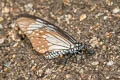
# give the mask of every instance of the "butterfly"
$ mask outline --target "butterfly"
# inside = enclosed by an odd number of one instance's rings
[[[16,26],[19,27],[22,32],[27,36],[31,43],[34,50],[41,54],[45,54],[44,55],[46,59],[51,59],[56,58],[62,55],[68,55],[79,54],[81,55],[83,50],[87,49],[86,48],[86,45],[84,43],[80,43],[75,40],[74,38],[64,31],[58,27],[52,24],[47,21],[35,16],[29,15],[19,15],[15,21]]]

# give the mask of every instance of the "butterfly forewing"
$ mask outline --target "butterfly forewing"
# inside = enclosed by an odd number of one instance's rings
[[[41,18],[35,18],[27,17],[23,16],[25,17],[19,17],[16,21],[16,23],[18,26],[26,35],[30,40],[34,49],[38,52],[43,53],[45,53],[49,51],[57,51],[69,49],[74,47],[74,44],[75,40],[70,36],[59,28],[45,21],[40,19]]]

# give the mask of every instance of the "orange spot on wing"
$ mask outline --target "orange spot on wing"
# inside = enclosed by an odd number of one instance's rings
[[[45,53],[45,50],[40,50],[39,52],[41,53]]]

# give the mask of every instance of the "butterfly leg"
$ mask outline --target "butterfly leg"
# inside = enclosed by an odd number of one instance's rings
[[[67,63],[71,58],[73,55],[74,54],[69,54],[67,57],[67,59],[66,57],[63,63],[63,69],[65,67]]]

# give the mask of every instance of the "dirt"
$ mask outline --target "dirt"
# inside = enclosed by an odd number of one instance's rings
[[[120,80],[120,0],[0,0],[0,80]],[[84,42],[87,44],[92,46],[95,53],[92,55],[88,56],[83,59],[78,59],[82,56],[77,56],[77,62],[74,61],[74,57],[73,55],[72,59],[67,62],[65,66],[61,63],[53,62],[53,60],[48,60],[43,58],[43,56],[37,55],[35,53],[31,48],[29,44],[25,41],[21,40],[20,36],[17,36],[14,31],[13,32],[11,27],[10,29],[11,24],[10,23],[14,22],[14,18],[20,14],[28,14],[36,16],[46,20],[47,21],[59,27],[63,30],[70,34],[72,36],[78,41],[80,42]],[[63,62],[62,59],[61,62]]]

